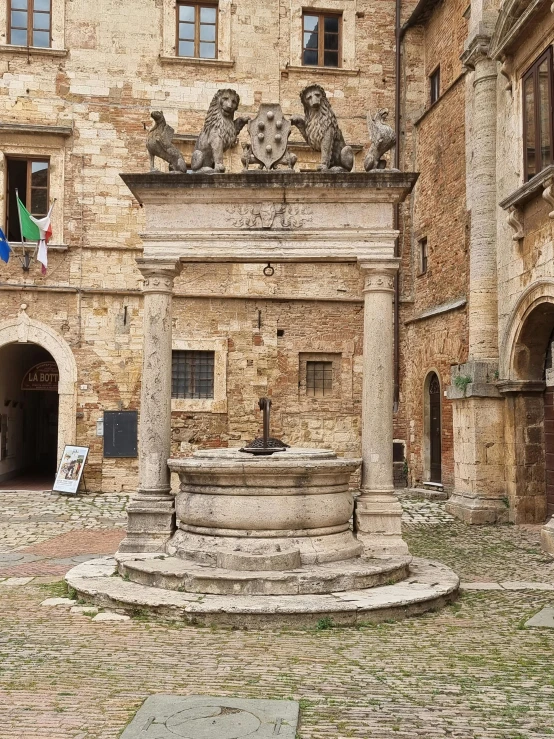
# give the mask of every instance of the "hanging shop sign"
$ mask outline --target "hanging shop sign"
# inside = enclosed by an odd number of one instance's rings
[[[77,494],[88,454],[90,448],[86,447],[72,446],[66,445],[64,450],[57,473],[53,489],[53,491],[70,494]]]
[[[22,390],[43,391],[58,391],[59,371],[55,362],[50,361],[40,363],[31,368],[24,376],[21,387]]]

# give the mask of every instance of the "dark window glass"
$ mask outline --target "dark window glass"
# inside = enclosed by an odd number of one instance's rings
[[[553,81],[552,66],[553,60],[551,47],[541,55],[524,76],[522,85],[523,95],[523,115],[524,161],[525,179],[528,180],[553,163],[553,126],[552,103],[552,87]]]
[[[430,77],[430,101],[432,105],[439,99],[440,95],[440,67],[438,67],[433,73]]]
[[[419,243],[420,247],[420,274],[426,274],[428,267],[428,245],[427,238],[422,238]]]
[[[182,398],[209,399],[214,397],[214,361],[215,353],[211,351],[172,351],[172,398]]]
[[[9,43],[14,45],[35,46],[46,48],[51,47],[51,5],[50,0],[8,0],[9,6]]]
[[[15,242],[21,242],[21,236],[17,204],[16,191],[23,203],[33,216],[41,217],[47,214],[49,207],[49,162],[44,160],[24,159],[7,157],[7,204],[6,235]]]
[[[190,3],[177,3],[177,32],[176,47],[178,56],[187,56],[199,58],[213,59],[217,58],[217,4],[206,5]]]
[[[303,46],[302,61],[303,65],[310,66],[340,67],[340,47],[341,19],[339,15],[315,14],[303,14]]]
[[[325,362],[307,361],[306,366],[306,395],[313,397],[325,397],[332,394],[333,376],[333,363],[329,361]]]

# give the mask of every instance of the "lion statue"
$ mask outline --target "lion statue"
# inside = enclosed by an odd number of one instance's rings
[[[162,111],[152,111],[151,116],[153,122],[148,132],[146,147],[150,157],[150,172],[160,171],[155,168],[155,156],[169,163],[169,170],[173,172],[187,172],[187,165],[180,150],[173,145],[172,141],[175,131],[166,121]]]
[[[386,122],[389,113],[388,109],[379,109],[374,117],[368,112],[367,119],[368,128],[371,140],[371,144],[364,161],[364,168],[367,172],[377,169],[383,169],[387,166],[383,155],[396,145],[396,136],[394,131]]]
[[[296,126],[310,147],[316,151],[321,151],[321,162],[317,169],[323,171],[331,169],[338,171],[351,171],[353,167],[354,157],[351,147],[346,145],[335,115],[328,100],[324,90],[320,85],[314,84],[303,89],[299,96],[304,108],[305,116],[292,116],[291,123]]]
[[[222,154],[235,144],[238,135],[244,126],[249,122],[250,118],[240,117],[233,119],[240,102],[239,95],[233,89],[222,89],[217,91],[210,104],[202,130],[197,140],[192,157],[191,167],[193,171],[204,171],[221,173],[225,171]]]

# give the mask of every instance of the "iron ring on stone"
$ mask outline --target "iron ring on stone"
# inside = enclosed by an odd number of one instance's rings
[[[264,266],[263,273],[266,277],[268,277],[273,276],[275,271],[273,267],[272,267],[270,263],[269,262],[265,268]]]

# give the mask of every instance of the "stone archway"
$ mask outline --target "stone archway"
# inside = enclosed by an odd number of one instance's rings
[[[501,346],[499,388],[506,398],[505,415],[506,469],[506,485],[510,502],[510,518],[513,522],[540,523],[544,521],[547,513],[546,496],[545,418],[545,365],[547,352],[554,326],[554,280],[544,279],[534,283],[523,293],[510,316]]]
[[[14,343],[34,343],[46,349],[52,356],[58,366],[59,374],[58,392],[59,398],[59,415],[57,449],[57,458],[60,459],[65,444],[74,444],[76,437],[76,410],[77,398],[76,394],[77,368],[75,358],[67,342],[48,325],[30,318],[23,308],[15,319],[11,319],[0,323],[0,347]]]

